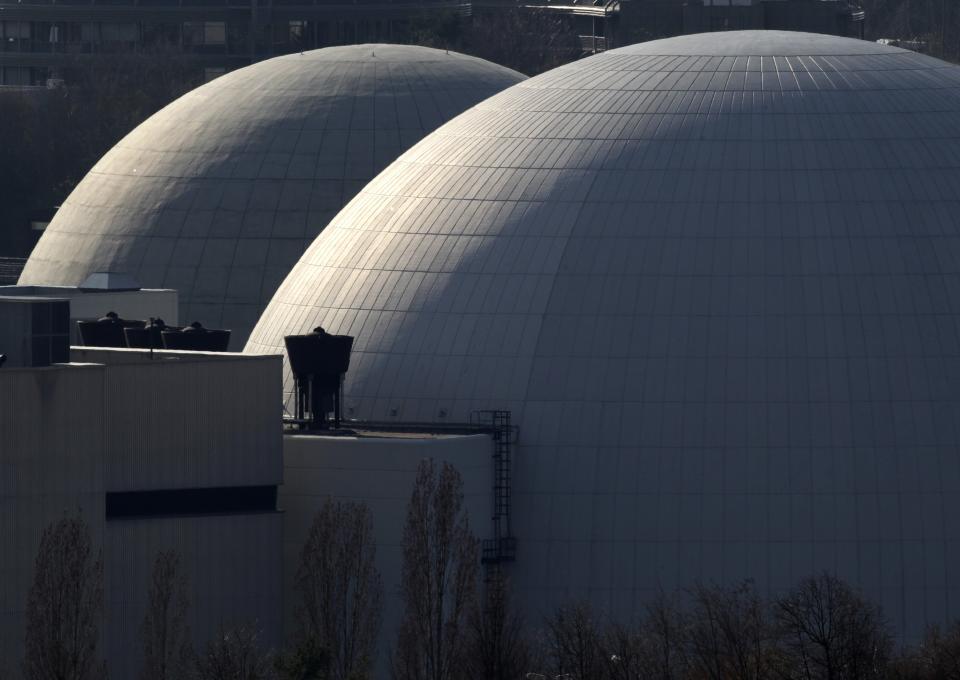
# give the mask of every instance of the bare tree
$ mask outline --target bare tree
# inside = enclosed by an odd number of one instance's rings
[[[532,76],[580,58],[583,53],[581,40],[570,18],[550,9],[518,6],[482,10],[476,9],[470,17],[464,17],[455,11],[431,12],[414,18],[411,23],[408,37],[411,43],[442,49],[454,50],[483,58]]]
[[[478,544],[470,530],[463,504],[463,485],[461,477],[454,467],[446,463],[438,470],[433,461],[428,459],[419,464],[404,531],[403,560],[400,593],[405,609],[392,659],[392,674],[398,680],[449,680],[465,676],[463,664],[467,639],[465,621],[475,599],[478,564]]]
[[[203,653],[196,658],[196,676],[198,680],[272,680],[274,676],[272,660],[269,655],[262,652],[259,643],[259,631],[254,625],[242,624],[220,632],[207,646]]]
[[[105,667],[97,661],[98,626],[103,600],[103,567],[100,552],[95,553],[88,528],[82,516],[67,516],[44,529],[35,563],[34,579],[27,598],[25,646],[23,673],[25,680],[98,680],[105,676]]]
[[[744,680],[761,680],[773,676],[779,656],[774,631],[769,619],[767,605],[756,593],[750,581],[734,587],[698,586],[692,591],[693,605],[687,628],[688,651],[696,676],[719,680],[734,677]]]
[[[606,676],[612,680],[637,680],[648,677],[648,669],[645,664],[643,630],[625,625],[620,622],[611,622],[604,629],[601,635],[601,643],[603,651],[602,659],[606,669]]]
[[[0,185],[17,200],[0,200],[0,253],[29,255],[38,234],[27,227],[30,219],[51,218],[55,205],[60,205],[100,157],[143,120],[199,83],[200,63],[169,45],[143,45],[135,54],[76,55],[68,58],[61,74],[68,81],[65,87],[26,92],[3,92],[0,98],[0,144],[4,162],[0,164]]]
[[[655,680],[678,680],[687,676],[689,663],[686,647],[688,620],[672,600],[662,593],[646,606],[646,615],[640,627],[638,657],[638,666],[643,669],[643,674],[634,677],[643,677]]]
[[[144,650],[144,666],[141,672],[141,680],[179,680],[184,677],[190,665],[192,653],[186,621],[186,616],[189,604],[187,593],[187,580],[181,569],[179,555],[175,550],[160,552],[155,561],[149,586],[147,611],[141,629]]]
[[[776,601],[774,609],[781,645],[790,662],[790,677],[808,680],[857,680],[881,677],[892,650],[892,640],[879,608],[863,599],[845,583],[831,574],[825,572],[819,576],[806,579],[790,592]]]
[[[586,603],[575,603],[559,609],[546,622],[544,639],[547,662],[540,667],[550,673],[543,677],[565,677],[579,679],[608,678],[612,680],[677,680],[698,677],[691,672],[687,648],[689,640],[687,617],[674,602],[662,594],[646,606],[645,616],[638,625],[631,626],[619,621],[600,622]]]
[[[328,651],[316,638],[300,638],[290,650],[278,656],[275,665],[281,680],[329,680],[330,660]]]
[[[938,626],[932,626],[927,630],[919,647],[903,649],[888,665],[884,676],[885,680],[954,680],[960,677],[960,621],[956,621],[944,631]]]
[[[581,601],[557,609],[545,622],[546,651],[548,667],[552,676],[566,676],[573,680],[590,680],[603,677],[605,670],[600,628],[589,604]]]
[[[929,628],[918,651],[920,665],[927,677],[939,679],[960,678],[960,621],[956,621],[944,631],[937,626]]]
[[[478,599],[469,616],[470,638],[465,661],[471,678],[478,680],[512,680],[523,677],[532,667],[531,663],[532,649],[525,632],[525,625],[522,615],[514,609],[507,577],[501,570],[492,572],[484,590],[483,597]]]
[[[375,658],[376,646],[382,619],[382,582],[376,566],[371,512],[366,505],[328,501],[315,517],[302,552],[296,583],[303,600],[299,613],[298,646],[324,649],[328,658],[330,677],[336,680],[358,679],[369,675]]]
[[[464,48],[468,53],[514,69],[532,76],[578,59],[582,53],[580,39],[567,16],[548,10],[516,6],[511,8],[498,8],[494,11],[475,12],[464,37]]]

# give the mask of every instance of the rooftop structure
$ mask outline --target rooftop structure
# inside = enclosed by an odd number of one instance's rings
[[[960,615],[960,437],[954,423],[960,406],[960,241],[960,138],[960,68],[907,50],[824,35],[750,31],[694,35],[639,44],[590,57],[515,85],[463,114],[423,140],[364,188],[318,237],[278,290],[247,343],[247,352],[282,352],[284,335],[314,328],[356,337],[344,392],[346,416],[379,421],[466,421],[475,409],[508,409],[520,431],[513,475],[513,526],[518,545],[512,579],[527,611],[543,612],[572,597],[585,597],[615,616],[629,616],[662,588],[753,578],[762,591],[774,592],[824,568],[861,587],[905,637]]]
[[[79,286],[95,271],[130,275],[145,287],[172,288],[179,292],[179,319],[232,330],[232,346],[239,349],[277,286],[315,236],[364,184],[423,136],[483,99],[523,79],[521,74],[473,57],[421,47],[389,45],[365,45],[333,48],[275,58],[228,74],[191,92],[148,119],[108,152],[69,196],[43,234],[20,277],[21,285]]]
[[[177,291],[166,289],[110,288],[106,279],[88,279],[85,287],[59,286],[0,286],[0,299],[9,302],[19,299],[27,301],[44,297],[69,301],[69,326],[68,333],[71,344],[82,344],[76,322],[82,320],[97,320],[112,310],[122,318],[145,320],[158,318],[173,326],[178,323],[178,302]],[[6,330],[13,338],[22,330],[9,324]],[[88,286],[94,283],[103,284],[96,288]],[[6,334],[0,332],[0,337]]]

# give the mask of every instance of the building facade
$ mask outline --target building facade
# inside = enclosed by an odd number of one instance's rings
[[[865,12],[856,0],[698,0],[694,3],[683,0],[609,0],[554,2],[540,0],[522,4],[522,11],[534,11],[562,18],[568,28],[578,34],[583,54],[593,54],[609,49],[660,38],[705,32],[737,30],[781,30],[811,32],[864,39]],[[473,12],[479,16],[521,7],[513,0],[473,0]]]
[[[46,1],[10,2],[0,2],[0,85],[44,85],[49,80],[71,82],[78,70],[96,68],[99,59],[116,59],[118,54],[186,60],[197,67],[208,80],[226,72],[277,55],[339,45],[375,42],[405,42],[409,37],[412,24],[440,13],[462,13],[470,6],[462,0],[444,0],[353,3],[295,0],[142,0]]]
[[[463,506],[472,532],[479,540],[489,540],[491,528],[493,470],[492,457],[494,449],[490,431],[480,427],[452,431],[448,428],[392,429],[388,426],[375,429],[363,424],[353,424],[354,432],[340,434],[287,432],[284,437],[284,483],[279,492],[279,506],[283,512],[283,565],[284,639],[295,640],[298,610],[303,606],[303,594],[297,590],[295,578],[302,562],[301,553],[314,518],[328,500],[365,504],[371,510],[377,567],[383,582],[383,620],[380,632],[375,678],[390,677],[388,660],[403,613],[403,603],[400,597],[406,515],[419,464],[426,458],[433,459],[438,466],[447,463],[455,467],[463,479]]]
[[[276,407],[280,393],[280,358],[196,353],[73,348],[69,363],[39,366],[14,352],[0,372],[0,648],[4,677],[17,677],[24,647],[24,616],[37,550],[44,527],[67,515],[80,514],[90,530],[95,550],[103,551],[104,583],[100,653],[113,677],[133,678],[140,673],[143,646],[141,632],[154,560],[161,551],[177,551],[188,586],[187,624],[197,650],[232,625],[257,625],[264,646],[279,644],[282,614],[282,515],[277,509],[277,487],[282,481],[282,435]],[[21,317],[6,312],[8,305],[0,298],[0,312],[6,325]],[[24,297],[9,303],[22,308]],[[33,336],[42,329],[23,327]]]

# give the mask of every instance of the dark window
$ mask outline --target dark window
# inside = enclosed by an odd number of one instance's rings
[[[106,519],[225,514],[249,514],[276,510],[277,486],[246,486],[242,487],[226,487],[106,493],[105,508]]]

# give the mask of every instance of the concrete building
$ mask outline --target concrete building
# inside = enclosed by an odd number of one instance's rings
[[[272,59],[229,74],[191,92],[151,117],[109,151],[70,194],[38,242],[19,279],[20,285],[79,286],[93,272],[127,273],[145,287],[177,289],[180,321],[233,330],[231,346],[240,349],[275,288],[317,234],[363,185],[423,136],[485,98],[523,79],[523,75],[479,59],[428,48],[393,45],[365,45],[324,49]]]
[[[283,510],[284,636],[290,640],[295,630],[297,608],[301,606],[302,595],[295,590],[295,579],[301,558],[301,552],[314,516],[328,499],[367,503],[374,517],[373,536],[376,547],[376,562],[384,587],[383,612],[377,679],[389,677],[386,652],[393,643],[402,612],[400,589],[404,523],[418,465],[426,458],[432,458],[439,465],[444,461],[456,467],[464,479],[464,507],[469,517],[471,529],[481,539],[490,539],[493,433],[485,427],[429,428],[393,428],[356,423],[354,434],[288,433],[284,438],[284,484],[280,488],[278,505]]]
[[[588,54],[654,39],[704,32],[736,30],[778,30],[801,31],[859,38],[864,38],[865,12],[857,0],[695,0],[598,0],[594,2],[535,0],[520,5],[514,0],[473,0],[473,14],[480,16],[507,10],[535,11],[560,17],[579,35],[581,48]]]
[[[96,320],[113,310],[122,318],[129,319],[146,320],[151,317],[163,319],[168,325],[175,326],[179,320],[177,291],[168,289],[143,289],[130,280],[127,288],[117,288],[107,279],[103,281],[88,279],[85,287],[0,285],[0,298],[12,298],[21,297],[28,300],[39,297],[61,299],[69,303],[69,344],[81,344],[76,320]],[[7,348],[6,338],[17,341],[22,329],[9,324],[0,334],[0,347]]]
[[[960,139],[960,68],[891,46],[822,35],[746,31],[687,36],[608,51],[512,86],[461,114],[410,148],[355,196],[318,236],[280,286],[247,343],[246,353],[258,356],[72,348],[71,363],[36,368],[32,349],[0,370],[0,604],[1,648],[16,644],[32,557],[43,522],[82,507],[105,554],[108,588],[104,646],[120,678],[133,674],[146,577],[156,551],[175,546],[187,556],[199,604],[191,627],[201,641],[230,619],[254,616],[276,641],[292,628],[298,553],[313,515],[328,495],[371,505],[386,595],[385,646],[395,631],[403,514],[416,466],[426,456],[453,462],[464,476],[468,510],[487,564],[504,564],[530,621],[572,598],[589,598],[599,610],[628,622],[660,590],[752,578],[762,593],[774,594],[825,568],[876,600],[901,637],[915,640],[927,625],[960,619],[960,324]],[[280,362],[284,336],[317,326],[356,337],[343,395],[353,434],[288,433],[281,437],[280,406],[293,387]],[[239,513],[136,512],[146,493],[180,504],[182,489],[247,503]],[[61,300],[10,300],[27,336],[43,336],[50,363],[65,344],[63,328],[19,307],[36,303],[52,314]],[[226,179],[191,189],[190,201],[222,200]],[[135,248],[104,238],[89,252]],[[216,162],[241,165],[245,152],[233,150]],[[49,254],[70,267],[71,246]]]
[[[132,678],[139,674],[142,649],[141,630],[153,562],[159,552],[173,549],[179,552],[189,584],[188,626],[199,649],[223,628],[242,622],[256,622],[266,646],[279,642],[282,612],[282,514],[277,511],[276,490],[282,479],[281,426],[276,412],[280,393],[280,358],[187,352],[116,350],[73,347],[68,363],[40,366],[13,353],[0,371],[0,659],[5,677],[16,677],[23,652],[25,605],[42,528],[67,514],[81,512],[103,557],[105,598],[100,653],[107,661],[111,677]],[[20,297],[0,300],[2,325],[18,322],[9,307],[52,303]]]
[[[960,192],[960,68],[906,50],[824,35],[750,31],[704,34],[638,44],[585,59],[520,83],[466,112],[417,144],[374,180],[330,223],[280,287],[248,341],[247,352],[282,352],[284,335],[318,326],[357,338],[344,396],[349,417],[389,423],[467,421],[474,409],[508,409],[520,430],[513,474],[514,585],[531,617],[571,597],[585,597],[614,616],[630,618],[660,589],[752,578],[762,592],[775,593],[822,569],[833,571],[882,605],[891,623],[907,638],[960,615],[960,441],[955,424],[960,407],[960,216],[955,199]]]
[[[25,607],[42,529],[67,514],[81,513],[104,560],[104,594],[100,652],[112,677],[136,678],[143,662],[141,630],[154,560],[161,551],[177,550],[189,585],[188,627],[198,651],[222,630],[240,624],[257,626],[262,653],[277,651],[293,635],[301,597],[294,587],[301,551],[314,516],[327,499],[365,501],[378,516],[374,538],[386,595],[378,677],[386,674],[386,649],[401,613],[398,594],[402,559],[403,523],[418,463],[428,457],[453,464],[464,476],[465,504],[478,537],[489,537],[494,430],[485,424],[393,428],[368,422],[350,433],[324,434],[289,431],[282,436],[281,356],[68,347],[71,300],[26,295],[0,298],[0,351],[8,357],[0,373],[0,654],[2,677],[17,678],[23,651]]]
[[[305,0],[278,0],[274,2],[250,2],[198,0],[105,0],[56,2],[3,0],[0,7],[0,87],[44,86],[50,81],[82,82],[81,72],[99,69],[112,60],[127,58],[177,61],[178,66],[192,64],[208,79],[272,56],[338,45],[378,42],[408,42],[412,25],[451,14],[469,13],[470,4],[461,0],[392,0],[388,2],[334,3]]]

